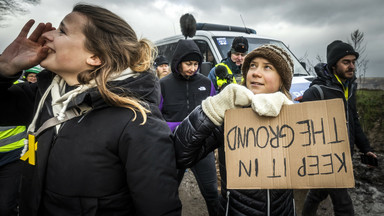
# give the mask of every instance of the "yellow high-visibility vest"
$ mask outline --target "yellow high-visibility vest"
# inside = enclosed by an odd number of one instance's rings
[[[26,127],[24,126],[8,126],[10,127],[4,126],[0,126],[0,152],[8,152],[19,148],[24,146],[24,142],[26,135]]]

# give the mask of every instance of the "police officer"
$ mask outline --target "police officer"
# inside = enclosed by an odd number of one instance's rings
[[[227,54],[227,58],[224,59],[218,64],[213,68],[211,70],[208,77],[214,85],[217,92],[218,92],[229,83],[236,83],[240,84],[242,79],[241,69],[241,65],[243,64],[244,59],[249,47],[247,39],[241,36],[234,38],[230,51]]]

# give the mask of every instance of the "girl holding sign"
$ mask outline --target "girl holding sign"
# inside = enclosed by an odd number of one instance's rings
[[[0,114],[1,124],[18,125],[30,125],[28,129],[29,139],[21,158],[25,160],[21,186],[20,215],[181,215],[181,203],[178,197],[178,186],[176,175],[175,153],[170,130],[164,121],[158,108],[160,97],[160,88],[157,77],[149,71],[155,51],[152,44],[148,40],[138,39],[133,29],[124,20],[108,10],[97,6],[77,4],[56,30],[49,24],[40,23],[29,37],[26,37],[34,21],[30,20],[24,27],[16,40],[7,47],[0,57]],[[20,75],[19,71],[38,64],[47,69],[38,74],[38,82],[33,84],[25,83],[18,85],[11,85]]]
[[[208,98],[202,102],[201,106],[197,107],[179,126],[174,133],[177,161],[178,166],[186,168],[192,166],[207,155],[210,152],[218,148],[221,180],[221,195],[218,215],[295,215],[293,192],[292,190],[234,190],[226,188],[226,171],[225,162],[223,126],[224,114],[226,110],[234,108],[239,108],[251,106],[259,115],[268,116],[277,116],[283,104],[292,104],[289,92],[293,74],[293,63],[288,53],[281,48],[274,45],[264,45],[254,50],[247,55],[242,66],[242,71],[244,80],[243,85],[231,84],[226,87],[220,94]]]

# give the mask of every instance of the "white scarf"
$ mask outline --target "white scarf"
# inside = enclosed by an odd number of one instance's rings
[[[91,88],[96,87],[96,83],[95,80],[91,80],[89,84],[81,85],[74,89],[66,93],[65,92],[65,86],[66,82],[60,76],[56,75],[47,89],[43,95],[38,105],[34,118],[29,126],[27,131],[34,133],[36,130],[36,122],[40,112],[47,97],[50,92],[52,99],[52,104],[51,104],[54,116],[56,116],[60,120],[64,119],[64,114],[70,101],[80,94]],[[140,73],[134,72],[129,68],[118,74],[110,77],[109,81],[117,81],[126,79],[130,77],[137,77]],[[21,156],[24,155],[28,148],[28,141],[26,138],[24,148],[22,152]],[[56,126],[56,131],[57,133],[60,127],[60,124]]]

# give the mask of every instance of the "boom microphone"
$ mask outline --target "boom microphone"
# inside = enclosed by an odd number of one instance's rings
[[[227,68],[225,66],[221,65],[220,65],[216,67],[215,71],[217,76],[221,79],[226,79],[228,74]]]
[[[180,19],[180,26],[182,33],[185,37],[185,39],[187,39],[187,37],[193,38],[191,37],[195,36],[196,30],[196,21],[193,15],[188,13],[185,13],[187,14],[182,15]]]

